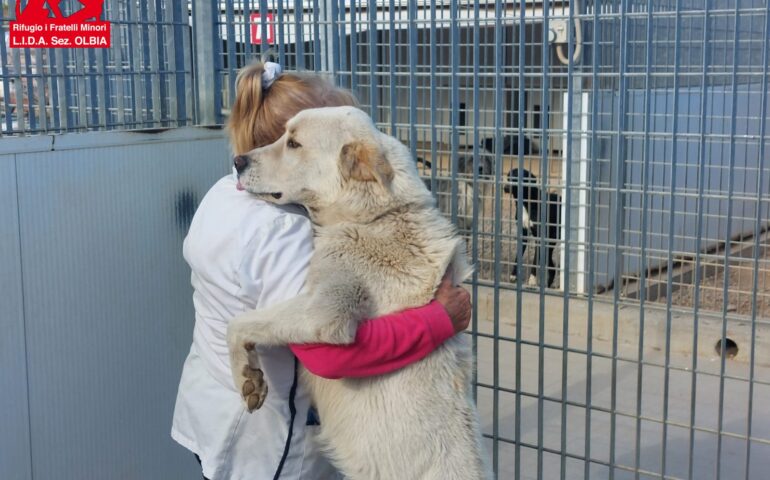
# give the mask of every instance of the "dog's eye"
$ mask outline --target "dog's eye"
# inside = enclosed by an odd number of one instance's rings
[[[301,146],[302,145],[292,139],[289,139],[287,142],[287,147],[293,149],[300,148]]]

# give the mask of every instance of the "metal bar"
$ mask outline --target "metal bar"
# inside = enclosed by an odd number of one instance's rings
[[[196,121],[200,124],[209,125],[217,123],[220,114],[217,85],[217,72],[213,65],[217,65],[215,43],[218,37],[215,27],[215,0],[193,0],[193,28],[194,64],[193,69],[197,102]]]
[[[38,117],[40,121],[40,128],[43,132],[48,130],[48,112],[47,105],[48,103],[46,91],[46,78],[47,76],[45,70],[46,66],[43,57],[44,49],[35,49],[35,61],[37,73],[37,79],[36,83],[38,95],[38,100],[37,104],[38,108]]]
[[[451,170],[450,203],[452,222],[457,224],[458,208],[458,184],[457,180],[459,164],[458,150],[459,146],[459,132],[458,128],[459,114],[459,79],[457,75],[460,60],[459,55],[459,29],[456,20],[458,14],[458,7],[457,0],[450,0],[450,17],[451,21],[450,34],[450,63],[451,73],[449,102],[450,106],[450,166]],[[496,82],[499,82],[499,70],[496,63]],[[495,122],[496,129],[502,128],[502,121]],[[502,95],[496,97],[498,101],[502,100]],[[500,47],[502,48],[502,39]],[[502,110],[500,114],[502,119]],[[502,63],[502,51],[501,58]]]
[[[241,13],[242,17],[241,28],[241,35],[245,57],[244,61],[244,65],[248,64],[250,58],[252,58],[253,52],[253,45],[251,35],[252,21],[251,16],[252,12],[252,8],[250,0],[242,0],[242,9]],[[283,62],[279,62],[283,65]]]
[[[233,2],[225,2],[225,27],[227,38],[226,43],[227,65],[228,102],[228,107],[234,103],[236,90],[236,67],[235,44],[235,24]],[[264,12],[260,7],[260,12],[261,18],[264,17]],[[250,43],[250,37],[248,42],[244,36],[244,43]],[[264,33],[264,26],[261,31]],[[217,29],[221,30],[221,26]]]
[[[500,333],[499,316],[500,311],[501,237],[502,199],[501,188],[495,188],[494,201],[495,214],[494,227],[494,257],[493,324],[493,427],[493,452],[492,457],[493,471],[496,475],[500,470],[499,438],[500,390],[499,359],[500,355],[498,338]],[[502,185],[502,150],[499,146],[503,143],[500,130],[503,126],[504,80],[501,70],[503,66],[503,31],[501,23],[502,9],[501,0],[496,0],[495,5],[495,46],[494,50],[495,80],[495,99],[494,116],[495,134],[495,185]],[[452,134],[453,156],[452,166],[454,179],[456,175],[457,165],[456,150],[457,140],[456,131]],[[456,86],[457,80],[453,80],[452,124],[456,125],[456,111],[457,105]],[[453,74],[456,70],[459,52],[453,51],[452,56]],[[456,29],[456,22],[452,22],[453,46],[459,38]],[[453,199],[456,203],[456,186],[453,180]],[[453,9],[456,13],[456,0],[453,0]],[[457,212],[454,204],[452,208],[453,215]]]
[[[169,70],[174,72],[168,82],[167,96],[169,104],[168,109],[168,121],[163,124],[170,125],[181,126],[183,117],[182,110],[184,102],[180,100],[179,92],[185,92],[184,88],[183,75],[177,74],[178,50],[180,49],[174,48],[172,52],[167,52],[165,42],[161,48],[161,53],[165,53],[167,60]],[[173,2],[165,7],[159,2],[157,8],[158,11],[163,11],[163,19],[167,21],[170,16],[172,23],[176,22],[181,4]],[[163,34],[164,39],[171,38],[171,45],[182,45],[179,41],[178,28],[177,26],[172,25],[168,27],[171,35]]]
[[[295,37],[295,43],[296,49],[295,53],[296,63],[296,69],[301,70],[306,69],[304,46],[303,18],[304,8],[304,2],[301,0],[294,0],[294,7]],[[376,0],[370,0],[370,2],[374,2]]]
[[[284,17],[284,0],[277,0],[277,17],[278,21],[277,25],[278,37],[278,57],[280,65],[286,65],[286,29]],[[297,42],[295,39],[295,46]]]
[[[543,24],[541,42],[542,81],[541,88],[541,141],[540,178],[541,204],[539,210],[539,238],[537,238],[539,255],[536,256],[538,265],[539,295],[540,299],[538,313],[539,324],[538,331],[538,380],[537,457],[537,472],[538,478],[543,478],[544,444],[544,414],[545,366],[544,349],[542,345],[545,340],[545,300],[544,295],[547,279],[546,268],[547,236],[547,208],[543,208],[542,200],[546,196],[549,173],[548,165],[549,119],[550,92],[549,83],[550,50],[548,46],[549,18],[550,2],[546,0],[543,4]],[[501,143],[496,142],[496,150],[500,150]]]
[[[737,68],[739,61],[740,3],[736,1],[735,6],[733,46],[731,84],[731,99],[730,145],[728,177],[728,198],[727,202],[724,261],[723,272],[723,290],[722,323],[720,357],[720,380],[719,397],[716,466],[716,477],[720,478],[721,472],[722,441],[723,435],[725,382],[726,354],[725,341],[727,334],[728,292],[730,284],[730,260],[733,212],[733,200],[735,164],[735,140],[737,108]],[[759,256],[759,251],[754,254]]]
[[[61,49],[55,49],[54,57],[55,59],[55,64],[61,68],[61,73],[57,78],[57,87],[59,102],[59,111],[61,128],[66,131],[71,127],[69,106],[71,98],[70,95],[70,83],[67,77],[67,66],[64,60],[65,51]]]
[[[84,51],[80,49],[72,51],[75,59],[75,78],[77,86],[77,104],[78,114],[77,127],[87,131],[90,125],[88,114],[88,104],[86,94],[86,79],[84,71]]]
[[[674,45],[672,131],[671,137],[672,141],[670,184],[669,199],[670,197],[667,268],[667,291],[670,292],[673,279],[673,257],[672,253],[674,241],[676,203],[677,165],[677,142],[679,106],[679,79],[678,74],[680,63],[680,4],[677,2],[674,33],[675,38]],[[661,473],[665,476],[667,457],[668,431],[667,426],[669,403],[670,378],[671,334],[672,316],[670,308],[667,308],[666,323],[665,358],[663,393],[663,417],[661,443]],[[667,307],[671,306],[671,295],[667,295]]]
[[[109,5],[109,11],[112,17],[111,21],[115,22],[111,27],[111,40],[112,48],[110,49],[113,57],[115,71],[117,76],[115,80],[116,84],[116,116],[118,124],[123,124],[125,121],[125,100],[123,70],[123,52],[122,37],[121,33],[122,29],[119,3],[119,0],[110,0]]]
[[[478,265],[479,259],[478,225],[479,217],[479,186],[478,182],[479,156],[479,124],[480,120],[479,97],[479,79],[475,78],[473,82],[473,160],[473,197],[471,231],[471,265]],[[478,289],[479,269],[474,267],[471,282],[471,291],[473,300],[471,325],[472,347],[474,357],[478,358]],[[479,3],[475,1],[474,6],[473,44],[473,63],[480,64],[480,39],[479,22],[480,8]],[[473,369],[472,385],[474,402],[478,403],[478,366]]]
[[[141,17],[141,43],[142,49],[141,66],[143,74],[141,78],[141,85],[144,97],[145,121],[144,127],[149,127],[153,126],[155,102],[153,83],[153,75],[151,53],[153,49],[151,45],[149,20],[148,3],[142,2],[139,6],[139,13]]]
[[[12,61],[12,70],[15,74],[15,78],[13,84],[16,102],[15,112],[16,112],[18,126],[17,128],[20,133],[25,133],[27,129],[26,125],[24,107],[24,93],[21,62],[21,55],[19,50],[15,49],[12,53],[11,57]]]
[[[615,455],[616,437],[617,376],[618,334],[618,320],[620,300],[620,291],[622,287],[623,256],[618,246],[623,244],[624,204],[624,196],[623,187],[625,179],[625,144],[622,132],[626,130],[625,126],[626,79],[625,75],[627,60],[628,41],[626,12],[628,8],[626,0],[621,0],[620,9],[620,61],[618,105],[617,112],[617,163],[615,171],[615,193],[613,205],[615,210],[614,220],[615,224],[614,241],[615,255],[613,301],[613,318],[611,384],[610,445],[609,460],[613,466],[616,462]],[[614,468],[610,468],[609,476],[610,480],[614,480],[615,474]]]
[[[10,135],[13,131],[12,113],[10,105],[11,92],[10,89],[10,81],[11,75],[5,71],[5,67],[9,64],[8,59],[8,54],[5,41],[5,18],[3,18],[3,11],[0,7],[0,64],[3,68],[2,77],[2,83],[4,103],[5,131]],[[13,0],[9,4],[9,10],[13,11]],[[0,138],[3,134],[3,129],[0,127]]]
[[[700,109],[699,171],[698,186],[697,220],[695,250],[695,274],[694,285],[701,285],[701,267],[704,197],[705,181],[706,151],[707,93],[708,86],[706,73],[708,69],[709,53],[709,0],[705,4],[703,27],[703,46]],[[693,317],[693,349],[691,383],[690,421],[688,443],[689,456],[688,461],[688,479],[693,480],[694,466],[695,429],[697,398],[695,394],[697,387],[698,355],[694,353],[698,351],[700,297],[701,288],[694,288]]]
[[[650,164],[650,125],[652,116],[651,105],[651,95],[650,77],[652,61],[653,39],[652,33],[653,29],[653,9],[652,0],[647,0],[647,22],[645,76],[644,93],[644,123],[643,162],[643,174],[641,200],[641,230],[640,249],[641,253],[640,280],[639,328],[637,356],[639,362],[637,369],[636,414],[634,456],[635,479],[640,479],[639,472],[641,460],[642,402],[643,371],[645,318],[645,303],[647,296],[647,247],[648,191]]]
[[[27,86],[27,93],[28,117],[30,129],[33,131],[37,129],[37,117],[35,113],[34,88],[32,75],[31,57],[29,48],[25,48],[23,52],[26,73],[25,74],[25,79]],[[17,104],[19,99],[17,98]]]
[[[346,62],[345,49],[340,47],[339,18],[338,0],[326,0],[329,5],[329,9],[330,19],[329,17],[330,26],[329,30],[331,34],[332,56],[330,64],[330,69],[334,77],[340,85],[348,88],[349,84],[344,83],[344,78],[338,75],[338,73]]]
[[[58,86],[55,81],[58,74],[56,64],[55,49],[48,49],[47,54],[49,61],[48,90],[50,92],[51,98],[50,104],[51,106],[51,120],[52,130],[57,131],[61,130],[61,112],[59,109],[59,95]]]
[[[417,158],[417,129],[416,125],[417,103],[417,81],[418,77],[412,74],[409,78],[409,139],[410,151],[412,158]],[[410,2],[408,9],[408,14],[410,22],[408,31],[409,43],[409,47],[408,54],[410,71],[414,73],[417,69],[417,32],[415,23],[417,11],[415,2]]]
[[[178,83],[178,92],[184,99],[183,105],[184,107],[184,121],[183,125],[187,125],[188,121],[195,122],[195,108],[192,96],[188,92],[194,89],[196,84],[194,76],[195,72],[193,65],[192,40],[192,29],[186,20],[179,28],[181,32],[183,50],[181,56],[183,70],[182,72],[181,83]],[[189,2],[182,2],[176,4],[181,10],[180,18],[187,19],[191,16],[188,8]]]
[[[152,119],[154,125],[159,125],[163,117],[163,104],[161,100],[161,78],[163,74],[159,72],[160,68],[160,59],[163,47],[162,43],[163,37],[159,31],[160,26],[156,24],[160,21],[159,17],[160,13],[156,8],[156,0],[146,2],[146,12],[148,25],[147,30],[149,42],[147,46],[149,51],[150,71],[152,99]],[[155,24],[150,23],[153,18]]]
[[[377,80],[375,73],[378,68],[377,44],[378,40],[378,29],[376,21],[377,15],[377,11],[376,0],[368,0],[367,11],[369,29],[368,33],[369,49],[369,86],[370,90],[369,94],[369,104],[371,115],[375,122],[379,121],[378,114],[378,107]]]
[[[436,141],[437,137],[436,116],[437,92],[436,84],[437,54],[436,4],[436,0],[430,0],[430,38],[429,42],[430,64],[430,145],[432,164],[431,162],[430,183],[432,192],[437,192],[437,181],[436,177],[437,173],[437,158]]]
[[[106,66],[107,62],[106,58],[107,52],[105,48],[92,52],[98,59],[96,62],[97,75],[92,75],[92,96],[94,93],[93,83],[96,83],[96,90],[98,113],[98,124],[100,129],[106,129],[107,122],[108,108],[111,103],[111,100],[108,94],[107,78],[105,75]]]
[[[357,2],[353,2],[350,7],[350,22],[351,26],[350,45],[350,87],[353,92],[357,91],[358,87],[358,73],[359,69],[358,60],[358,31],[357,16],[359,12],[359,6]],[[344,23],[341,27],[344,33]],[[416,117],[413,121],[416,122]]]
[[[523,268],[522,264],[523,230],[522,220],[523,216],[523,203],[518,201],[515,203],[516,213],[516,252],[515,256],[516,264],[516,297],[515,368],[515,385],[516,389],[515,406],[515,436],[518,441],[521,437],[521,412],[522,354],[522,276]],[[518,124],[519,128],[517,138],[519,145],[523,145],[524,141],[523,127],[525,123],[524,112],[526,108],[525,81],[526,49],[526,25],[525,21],[526,11],[525,1],[519,3],[519,42],[518,49],[519,55],[517,68],[518,72]],[[514,473],[517,480],[521,477],[521,443],[517,441],[514,450]],[[519,172],[523,170],[524,152],[520,147],[518,153],[517,160]],[[517,175],[517,191],[523,191],[523,175]]]
[[[395,0],[389,0],[389,22],[388,41],[389,47],[388,52],[389,72],[396,72],[395,59],[395,37],[396,33],[395,24]],[[397,120],[396,97],[396,83],[392,76],[389,80],[389,108],[390,130],[390,135],[397,136],[396,125]]]
[[[313,69],[317,72],[323,69],[322,63],[321,40],[321,35],[320,25],[321,27],[319,0],[313,0],[313,15],[314,19],[313,28],[313,56],[314,62]]]
[[[766,157],[765,152],[767,125],[768,103],[768,79],[770,72],[768,65],[770,61],[770,2],[766,2],[764,36],[765,42],[763,46],[763,75],[761,85],[761,111],[760,115],[757,187],[757,209],[754,236],[753,282],[751,306],[752,316],[751,323],[748,396],[746,427],[745,479],[750,480],[751,464],[751,443],[753,416],[754,411],[753,404],[755,377],[757,322],[758,311],[757,302],[760,275],[759,262],[760,241],[762,230],[762,207],[765,163]]]
[[[130,95],[133,100],[133,120],[135,124],[144,120],[142,108],[141,81],[141,68],[139,64],[141,57],[139,49],[140,42],[139,29],[139,23],[136,2],[129,2],[127,10],[127,18],[129,22],[129,34],[128,41],[130,50],[129,55],[130,67],[132,71],[130,78]],[[213,93],[213,87],[209,94]]]
[[[268,51],[270,49],[270,45],[268,37],[268,27],[267,22],[269,11],[268,7],[267,0],[259,0],[260,24],[261,29],[260,42],[260,51],[261,55],[265,55]],[[231,61],[232,63],[235,59],[231,57],[230,63]]]
[[[574,4],[571,4],[569,9],[568,32],[567,98],[565,108],[567,122],[566,143],[566,175],[562,176],[566,179],[564,189],[565,193],[563,205],[557,205],[566,221],[564,225],[564,241],[562,248],[564,255],[563,269],[560,274],[564,288],[562,295],[563,308],[562,331],[562,340],[563,346],[561,372],[561,430],[560,447],[561,451],[560,466],[560,479],[565,480],[567,467],[567,399],[568,385],[567,378],[569,370],[568,356],[569,338],[569,305],[570,279],[570,242],[572,211],[571,213],[572,197],[573,130],[573,118],[575,114],[574,93],[574,65],[573,61],[574,47],[573,31],[575,11]],[[550,198],[546,196],[545,208],[550,210]],[[549,252],[549,247],[545,246],[544,252]],[[550,275],[546,272],[546,282]]]

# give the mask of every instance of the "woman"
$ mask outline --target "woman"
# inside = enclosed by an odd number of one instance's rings
[[[259,349],[261,366],[271,392],[260,409],[249,415],[231,378],[226,340],[227,322],[245,309],[262,308],[297,295],[302,288],[312,252],[312,227],[300,207],[279,207],[262,201],[239,189],[235,173],[217,181],[201,202],[184,243],[184,256],[191,268],[196,316],[193,343],[182,373],[172,426],[172,437],[199,457],[205,479],[322,479],[335,477],[334,470],[319,453],[313,439],[318,423],[314,417],[308,393],[297,381],[297,358],[313,373],[329,378],[361,377],[389,373],[425,357],[452,335],[466,329],[471,314],[467,291],[443,281],[434,301],[423,307],[367,321],[360,325],[354,343],[348,346],[304,345]],[[300,110],[329,106],[357,105],[352,93],[335,87],[319,74],[282,73],[277,63],[256,63],[240,72],[228,128],[233,152],[237,155],[272,143],[282,136],[286,122]]]

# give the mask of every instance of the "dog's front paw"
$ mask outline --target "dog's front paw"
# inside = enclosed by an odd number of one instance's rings
[[[239,345],[230,345],[230,357],[234,383],[236,388],[240,393],[247,409],[250,413],[262,406],[269,390],[260,366],[254,343],[246,342]]]
[[[241,394],[247,409],[250,412],[260,408],[263,404],[268,392],[267,382],[265,381],[263,372],[259,366],[256,356],[255,347],[253,343],[246,343],[244,348],[247,352],[248,361],[243,365],[241,373],[244,379],[241,388]]]

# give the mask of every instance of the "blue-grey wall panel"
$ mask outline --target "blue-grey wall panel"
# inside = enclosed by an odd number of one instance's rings
[[[27,393],[23,305],[21,281],[21,256],[19,240],[15,161],[15,155],[0,155],[0,479],[31,479],[31,463]]]
[[[667,263],[669,244],[669,225],[671,212],[675,214],[672,250],[674,257],[694,254],[696,249],[699,175],[704,174],[702,248],[709,249],[735,236],[753,234],[758,213],[767,220],[770,207],[766,198],[758,199],[758,181],[764,181],[763,192],[770,190],[770,176],[767,170],[759,172],[759,118],[762,95],[758,86],[749,87],[741,85],[736,90],[736,119],[731,118],[732,106],[731,88],[720,86],[706,89],[706,113],[711,120],[706,125],[705,151],[700,153],[699,120],[698,115],[703,90],[699,88],[684,88],[679,91],[679,117],[677,121],[676,181],[673,187],[675,207],[671,209],[673,105],[673,90],[650,90],[651,118],[648,160],[650,167],[646,181],[644,177],[644,129],[645,91],[631,90],[626,100],[625,158],[619,159],[617,133],[600,138],[596,154],[599,161],[595,166],[599,186],[604,188],[597,193],[597,247],[594,266],[598,285],[607,284],[613,280],[615,256],[615,190],[617,183],[616,173],[621,161],[625,164],[622,224],[623,237],[618,246],[624,249],[623,273],[635,273],[641,271],[641,234],[647,235],[647,268]],[[606,131],[617,130],[617,93],[600,93],[600,111],[595,117],[597,130]],[[642,188],[647,183],[647,229],[642,233]],[[729,172],[731,123],[735,121],[734,170]],[[733,185],[732,222],[727,232],[728,193],[730,181]]]
[[[222,137],[195,140],[196,130],[190,129],[189,138],[159,143],[143,143],[143,134],[124,145],[77,148],[77,136],[67,150],[18,155],[19,197],[27,327],[33,470],[35,479],[151,479],[198,478],[199,472],[192,456],[172,441],[169,435],[173,407],[182,363],[189,348],[194,318],[188,268],[182,257],[182,242],[195,207],[210,186],[228,170],[228,153]]]

